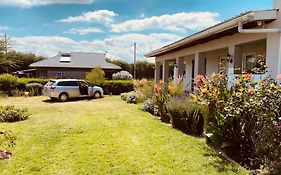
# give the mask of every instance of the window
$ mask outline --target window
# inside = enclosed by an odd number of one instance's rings
[[[245,54],[244,56],[243,63],[243,67],[245,72],[248,73],[261,74],[265,72],[265,56],[263,55],[249,54]]]
[[[58,81],[57,86],[78,86],[78,82],[76,81],[60,81],[62,82],[59,82]]]
[[[60,62],[63,63],[70,63],[71,59],[71,54],[67,53],[62,53],[64,54],[61,54]]]
[[[63,78],[67,77],[66,76],[66,72],[58,72],[58,77]]]

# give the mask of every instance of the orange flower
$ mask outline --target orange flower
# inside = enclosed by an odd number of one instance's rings
[[[280,73],[277,77],[277,80],[281,80],[281,75]]]
[[[247,89],[248,93],[253,93],[254,91],[255,90],[251,87],[250,87]]]
[[[204,88],[200,89],[202,93],[206,93],[208,91],[207,88]]]
[[[195,79],[195,83],[198,84],[203,84],[207,81],[206,80],[205,76],[201,75],[197,75]]]
[[[245,74],[244,77],[248,79],[252,79],[253,75],[248,73],[249,74]]]
[[[264,84],[266,81],[266,79],[264,78],[260,79],[259,82],[260,84]]]

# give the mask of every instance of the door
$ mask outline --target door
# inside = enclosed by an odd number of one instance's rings
[[[195,90],[194,89],[194,85],[195,71],[195,61],[193,58],[192,63],[192,74],[191,87],[191,91]]]

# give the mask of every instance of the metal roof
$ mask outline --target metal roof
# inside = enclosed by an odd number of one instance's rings
[[[70,68],[94,68],[99,66],[103,69],[121,69],[121,67],[117,65],[107,62],[105,58],[105,54],[103,53],[97,53],[77,52],[70,52],[69,54],[71,55],[70,62],[61,62],[61,54],[63,53],[60,53],[56,56],[37,62],[30,65],[30,67],[41,67]]]
[[[238,29],[238,21],[247,17],[251,17],[251,21],[248,21],[249,24],[253,21],[271,21],[276,19],[277,17],[277,9],[271,9],[269,10],[253,11],[249,11],[222,22],[210,27],[200,31],[194,34],[184,38],[175,42],[153,51],[145,55],[147,57],[153,57],[157,56],[174,51],[184,48],[191,47],[197,44],[203,43],[213,39],[218,39],[216,38],[222,37],[228,34],[227,30],[233,29],[235,30],[229,33],[233,34],[238,32],[237,27]],[[214,35],[217,35],[221,33],[227,33],[224,35],[214,37]],[[250,24],[250,27],[256,27],[252,24]]]

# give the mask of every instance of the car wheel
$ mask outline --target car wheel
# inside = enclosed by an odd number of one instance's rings
[[[69,97],[70,96],[66,93],[62,93],[59,95],[59,99],[61,102],[65,102],[68,101]]]
[[[101,98],[101,93],[98,91],[97,90],[94,94],[94,98],[97,98],[95,99]]]

